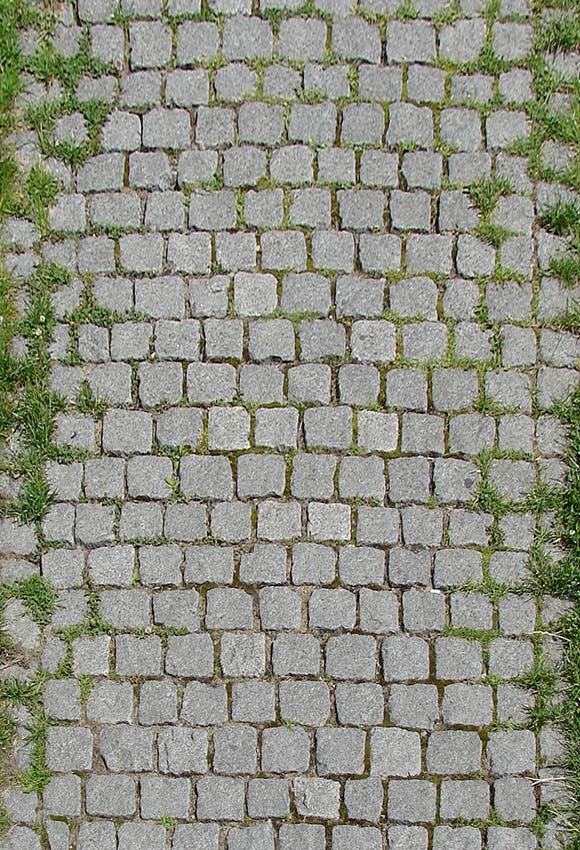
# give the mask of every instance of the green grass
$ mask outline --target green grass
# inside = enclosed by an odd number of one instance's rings
[[[492,221],[493,213],[501,197],[513,192],[513,187],[505,177],[494,177],[489,179],[480,180],[466,187],[466,191],[474,205],[480,213],[481,218],[473,232],[480,238],[497,249],[513,234],[509,229]],[[500,270],[496,267],[496,280],[500,274]]]
[[[539,218],[539,223],[549,232],[561,237],[573,236],[578,235],[580,224],[580,205],[573,201],[567,201],[559,200],[554,204],[547,208]]]
[[[23,523],[32,523],[44,515],[52,503],[53,498],[43,470],[31,464],[26,470],[26,476],[20,493],[17,498],[7,504],[4,509],[5,514],[16,518]]]
[[[551,233],[569,240],[569,253],[551,260],[550,267],[550,272],[568,286],[575,286],[580,285],[580,206],[577,202],[558,200],[555,204],[546,209],[540,218],[540,224]]]
[[[557,672],[552,668],[542,650],[539,635],[535,642],[536,657],[533,671],[521,678],[520,684],[533,692],[536,698],[530,717],[530,727],[538,732],[547,723],[558,723],[566,738],[564,756],[557,772],[568,777],[568,796],[565,804],[544,806],[538,817],[538,831],[556,815],[564,825],[563,845],[569,850],[580,850],[580,389],[568,399],[555,405],[552,413],[568,426],[567,475],[564,487],[558,490],[545,487],[536,488],[524,506],[539,518],[553,511],[556,527],[548,532],[539,523],[530,556],[531,590],[541,597],[549,595],[570,600],[572,607],[559,622],[544,625],[545,629],[562,640],[563,658]],[[580,83],[578,79],[564,85],[563,89],[574,96],[570,114],[555,113],[549,107],[550,96],[562,88],[562,80],[545,62],[544,52],[576,51],[580,45],[580,17],[577,0],[536,0],[534,5],[536,32],[534,51],[530,61],[537,100],[528,107],[533,126],[530,142],[530,173],[535,179],[560,182],[578,191],[580,187],[579,159],[563,174],[552,173],[541,165],[540,152],[542,143],[548,139],[577,146],[580,141]],[[549,271],[567,286],[580,286],[580,205],[575,201],[559,200],[538,215],[538,224],[553,235],[569,240],[569,253],[552,260]],[[580,331],[580,309],[573,304],[566,315],[557,320],[555,326],[561,330]],[[564,557],[553,560],[546,551],[546,543],[563,545]],[[540,16],[548,8],[560,11],[540,24]]]
[[[48,219],[47,210],[55,198],[58,190],[58,183],[54,177],[38,165],[34,165],[31,169],[28,175],[26,185],[26,191],[29,201],[30,210],[34,219],[44,234],[48,231]]]
[[[43,471],[45,462],[53,453],[54,416],[62,407],[62,403],[51,391],[49,385],[50,362],[47,348],[51,339],[55,322],[50,301],[51,292],[68,279],[68,275],[54,265],[42,263],[29,283],[29,306],[27,314],[19,321],[14,319],[12,327],[6,329],[7,344],[0,362],[0,393],[5,400],[0,410],[0,435],[18,434],[21,447],[20,453],[2,462],[2,468],[21,482],[21,491],[18,497],[6,506],[6,512],[24,522],[32,522],[41,520],[53,500]],[[25,357],[20,359],[13,357],[10,352],[10,338],[17,332],[23,336],[27,345]]]
[[[413,20],[419,17],[419,11],[415,8],[410,0],[405,0],[401,4],[396,11],[395,15],[398,19],[403,20]]]
[[[174,828],[177,823],[177,819],[167,816],[159,818],[158,823],[165,827],[166,829],[170,829]]]
[[[13,130],[14,118],[11,107],[20,87],[20,57],[18,43],[18,31],[23,22],[24,10],[19,0],[0,0],[0,221],[6,215],[14,201],[14,188],[17,170],[10,152],[4,144],[4,139]],[[14,283],[3,267],[0,253],[0,314],[2,318],[0,325],[0,447],[4,444],[12,432],[14,411],[16,405],[13,392],[19,369],[11,353],[11,347],[17,320]],[[16,730],[15,722],[9,710],[9,701],[6,689],[10,683],[7,679],[0,688],[0,786],[5,785],[14,771],[9,754]],[[12,648],[8,639],[2,634],[0,649],[4,660],[10,659]],[[8,821],[4,812],[0,810],[0,834],[8,828]]]
[[[87,380],[84,380],[81,384],[74,403],[77,410],[81,413],[93,416],[96,418],[102,418],[106,412],[109,406],[105,401],[97,399],[94,395]]]
[[[33,575],[28,579],[15,585],[11,589],[11,594],[22,600],[27,610],[38,625],[42,627],[48,625],[56,607],[57,595],[49,582],[41,576]]]
[[[461,18],[461,9],[458,0],[453,0],[453,2],[448,6],[435,14],[433,20],[436,27],[440,28],[446,25],[451,25]]]
[[[554,53],[559,51],[566,52],[570,52],[576,50],[580,45],[580,14],[574,14],[556,16],[542,27],[540,38],[541,47],[546,51]]]
[[[491,484],[484,479],[479,486],[477,494],[468,507],[472,510],[485,513],[490,513],[497,517],[502,517],[511,511],[512,505],[502,498]]]
[[[50,263],[41,263],[32,277],[24,284],[11,278],[4,268],[0,252],[0,466],[0,470],[19,483],[18,495],[11,501],[0,506],[2,514],[15,517],[19,522],[35,524],[42,541],[40,522],[53,500],[44,472],[46,461],[57,453],[53,440],[55,414],[64,406],[49,387],[50,361],[48,350],[55,324],[50,294],[70,279],[67,272]],[[14,215],[35,223],[43,237],[48,233],[47,209],[58,191],[57,181],[39,166],[33,166],[25,178],[21,178],[5,138],[16,126],[12,104],[19,91],[23,61],[18,48],[18,30],[33,23],[42,34],[48,32],[52,19],[49,8],[30,6],[23,0],[0,0],[0,220],[7,215]],[[45,674],[38,672],[27,679],[5,678],[0,684],[0,787],[19,780],[23,790],[41,792],[50,778],[45,762],[45,739],[49,721],[41,710]],[[0,587],[0,612],[8,599],[20,599],[31,617],[41,629],[49,623],[56,606],[56,593],[50,584],[38,574],[28,579]],[[45,80],[59,79],[70,97],[79,75],[97,70],[96,63],[87,56],[88,42],[79,57],[69,60],[51,55],[47,40],[41,39],[40,51],[26,63]],[[24,707],[30,716],[29,731],[31,758],[27,769],[18,776],[11,753],[16,728],[11,709]],[[0,650],[5,666],[20,660],[18,653],[4,632],[0,631]],[[87,115],[92,140],[102,112],[88,104]],[[9,826],[6,814],[0,811],[0,834]],[[17,304],[24,304],[24,313],[17,311]]]
[[[478,181],[467,187],[466,191],[484,218],[492,213],[502,195],[511,194],[514,190],[509,180],[504,177],[495,177]]]
[[[487,221],[483,221],[475,228],[475,232],[482,240],[487,242],[497,249],[500,248],[503,242],[512,235],[512,231],[500,225]]]
[[[79,49],[73,57],[66,57],[58,53],[49,39],[42,39],[36,51],[32,56],[24,58],[22,63],[25,70],[33,74],[37,79],[48,83],[58,79],[68,94],[73,96],[80,76],[86,75],[95,77],[114,72],[114,68],[107,63],[92,56],[88,36],[84,36],[80,41]],[[2,0],[5,3],[14,5],[17,0]]]
[[[29,765],[20,776],[20,784],[23,791],[27,793],[42,793],[51,778],[51,772],[45,767],[46,757],[46,742],[47,732],[50,722],[44,715],[41,708],[37,706],[36,715],[29,731],[28,741],[32,746],[32,753]]]
[[[4,270],[0,268],[0,388],[0,440],[6,440],[13,435],[18,437],[22,449],[15,458],[7,454],[2,460],[1,469],[17,477],[21,484],[21,492],[17,499],[6,507],[6,512],[25,522],[39,520],[51,502],[42,468],[52,434],[53,405],[48,388],[49,361],[46,350],[54,324],[50,302],[50,292],[62,278],[50,265],[40,267],[30,284],[28,313],[20,320],[15,305],[16,286]],[[0,0],[0,43],[6,47],[6,60],[0,64],[0,103],[2,116],[0,127],[5,135],[12,127],[9,105],[18,90],[19,62],[17,44],[18,27],[25,22],[24,8],[18,0]],[[0,210],[9,212],[18,201],[19,186],[13,164],[7,155],[2,161],[1,173],[12,173],[12,180],[8,186],[0,182]],[[49,199],[49,183],[42,178],[39,171],[33,169],[27,181],[34,194],[31,206]],[[26,340],[25,356],[16,356],[13,351],[13,340],[18,334]]]
[[[11,108],[13,102],[20,89],[20,52],[18,42],[18,31],[24,22],[25,14],[24,5],[18,0],[0,0],[0,37],[1,53],[0,76],[0,139],[4,138],[11,130],[13,126],[13,114]],[[0,181],[0,190],[6,189]],[[4,156],[0,161],[5,162]],[[6,191],[2,191],[3,198]]]
[[[564,654],[559,674],[562,684],[559,692],[562,698],[554,701],[547,699],[555,690],[554,673],[543,666],[543,679],[532,688],[541,696],[531,719],[536,725],[548,721],[560,724],[566,736],[565,753],[561,770],[569,777],[570,803],[563,812],[570,829],[568,850],[579,850],[580,846],[580,390],[565,403],[558,405],[555,411],[569,428],[567,480],[556,505],[557,533],[566,550],[565,558],[557,561],[544,557],[538,561],[532,560],[532,569],[536,588],[540,593],[567,598],[574,606],[558,623],[550,625],[550,631],[557,634],[562,640]]]
[[[580,254],[575,253],[565,255],[561,257],[552,259],[550,266],[550,273],[554,276],[560,279],[563,284],[570,287],[580,286]]]

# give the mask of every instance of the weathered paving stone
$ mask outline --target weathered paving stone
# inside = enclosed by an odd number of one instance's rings
[[[16,213],[3,224],[8,266],[24,280],[43,259],[66,267],[71,279],[50,296],[56,324],[49,348],[58,457],[45,465],[53,500],[39,527],[0,519],[0,579],[9,583],[42,576],[58,594],[52,623],[40,628],[22,598],[9,599],[4,618],[7,635],[26,652],[37,652],[43,673],[48,781],[41,797],[12,785],[3,795],[10,826],[6,850],[40,850],[42,823],[52,850],[382,850],[533,850],[539,803],[552,802],[550,783],[532,784],[562,756],[560,734],[528,725],[535,696],[523,683],[534,667],[537,633],[561,612],[558,600],[538,601],[522,592],[534,546],[536,487],[563,481],[567,434],[549,408],[578,385],[578,341],[562,324],[579,293],[552,278],[551,260],[561,256],[567,243],[537,218],[554,199],[577,200],[558,175],[574,166],[574,146],[547,139],[539,151],[546,181],[537,182],[524,155],[532,130],[534,20],[527,1],[504,0],[496,11],[477,0],[464,0],[451,10],[442,0],[418,0],[409,10],[392,0],[315,0],[312,12],[295,0],[121,0],[66,1],[51,40],[63,63],[86,43],[93,59],[110,65],[75,78],[73,110],[64,80],[45,86],[27,72],[24,104],[47,99],[55,113],[46,168],[57,186],[44,226]],[[30,763],[29,716],[19,708],[17,760]],[[17,155],[28,167],[41,156],[42,140],[26,131]],[[94,127],[90,103],[103,103],[103,121]],[[24,52],[34,51],[38,35],[23,35]],[[549,824],[545,849],[559,846]],[[548,650],[557,662],[562,649],[550,641]],[[566,109],[563,90],[550,103]]]

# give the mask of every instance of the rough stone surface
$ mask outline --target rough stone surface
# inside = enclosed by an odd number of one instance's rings
[[[71,278],[52,294],[51,386],[59,398],[54,453],[45,470],[53,500],[39,528],[0,519],[0,577],[6,584],[42,575],[58,597],[50,625],[38,625],[25,594],[8,600],[2,620],[6,635],[43,670],[48,782],[42,795],[11,784],[2,797],[11,827],[1,845],[8,850],[39,850],[42,823],[52,850],[526,850],[538,847],[531,825],[556,794],[551,783],[531,784],[556,765],[562,748],[557,730],[534,733],[527,716],[535,696],[517,679],[532,670],[541,621],[561,608],[520,592],[534,538],[536,485],[562,482],[567,434],[548,408],[577,385],[580,345],[560,319],[579,291],[561,288],[548,269],[566,245],[535,218],[553,198],[578,199],[556,181],[534,182],[521,151],[531,129],[533,27],[528,0],[399,3],[394,0],[317,0],[306,7],[297,0],[65,0],[51,41],[64,62],[84,45],[108,70],[87,73],[65,97],[64,84],[27,80],[21,101],[48,100],[55,119],[44,140],[29,132],[15,148],[26,163],[47,143],[52,154],[44,164],[58,189],[41,227],[16,212],[2,224],[9,267],[24,280],[43,258],[65,266]],[[574,148],[547,140],[540,154],[548,176],[574,166]],[[27,729],[33,719],[18,707],[16,761],[25,768],[33,757]],[[502,177],[496,207],[484,212],[469,184]],[[94,129],[88,104],[103,103],[102,125]],[[28,53],[39,36],[30,30],[21,39]]]

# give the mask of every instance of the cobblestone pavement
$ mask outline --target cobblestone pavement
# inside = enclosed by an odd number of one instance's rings
[[[540,227],[536,215],[555,198],[551,184],[530,182],[524,142],[530,131],[532,20],[527,0],[396,3],[389,0],[316,0],[312,8],[274,0],[132,0],[118,11],[113,0],[78,0],[78,9],[65,5],[53,38],[58,52],[73,57],[86,33],[91,55],[113,66],[111,73],[78,78],[76,107],[54,117],[45,165],[60,183],[40,246],[33,226],[15,218],[7,222],[13,271],[26,278],[40,253],[72,274],[53,296],[52,388],[67,401],[55,414],[59,458],[46,467],[54,500],[41,525],[41,574],[59,594],[50,625],[41,630],[17,599],[6,608],[7,632],[29,652],[40,651],[46,716],[45,781],[39,794],[11,787],[4,796],[12,828],[3,846],[12,850],[39,850],[34,824],[43,822],[51,850],[499,850],[557,847],[553,830],[538,842],[537,814],[558,792],[531,780],[552,775],[562,744],[554,730],[529,727],[534,692],[526,687],[537,657],[538,601],[516,588],[527,577],[541,483],[561,481],[564,431],[547,410],[577,384],[578,339],[555,325],[570,296],[546,270],[563,242]],[[4,581],[34,575],[37,533],[8,519],[3,525]],[[30,716],[21,709],[16,762],[30,768],[34,744],[25,738]],[[39,151],[31,132],[21,139],[20,160],[29,164]],[[561,168],[565,145],[543,149],[547,167]],[[96,133],[83,103],[106,102]],[[47,91],[31,77],[26,98],[35,104]],[[58,157],[91,141],[90,157]],[[560,609],[550,598],[543,603],[545,623]],[[28,54],[38,48],[33,31],[21,39]]]

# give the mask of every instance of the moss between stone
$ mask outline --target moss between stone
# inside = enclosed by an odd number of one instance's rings
[[[43,470],[47,460],[59,454],[53,442],[54,415],[63,405],[51,391],[49,384],[50,361],[48,350],[55,322],[51,305],[51,292],[69,278],[65,271],[49,263],[41,263],[26,284],[17,281],[7,271],[0,245],[0,472],[11,484],[6,486],[0,513],[23,523],[36,525],[38,536],[42,542],[40,522],[53,499]],[[19,32],[32,24],[48,27],[52,18],[46,10],[27,5],[23,0],[0,0],[0,227],[8,215],[29,220],[37,229],[39,236],[47,234],[48,208],[57,191],[56,181],[38,166],[33,166],[26,177],[21,176],[11,150],[10,135],[17,127],[15,100],[20,91],[24,61],[19,48]],[[23,679],[8,677],[0,683],[0,788],[18,781],[25,792],[41,792],[51,776],[45,767],[45,739],[49,721],[42,710],[44,675],[38,672],[34,677]],[[34,575],[12,585],[0,585],[0,621],[5,604],[12,599],[19,599],[39,627],[47,626],[55,605],[55,591],[41,575]],[[25,707],[30,717],[28,741],[31,745],[30,764],[19,775],[13,761],[13,746],[16,730],[12,710]],[[21,657],[7,635],[0,628],[0,659],[4,667],[20,663]],[[10,826],[5,813],[0,810],[0,834]],[[21,301],[27,305],[24,314],[17,307]],[[67,70],[63,63],[61,73],[66,76]]]
[[[549,821],[557,817],[561,839],[569,850],[580,850],[580,387],[569,399],[554,406],[552,411],[569,429],[566,481],[562,489],[543,493],[534,506],[538,521],[535,541],[531,554],[532,588],[541,598],[548,595],[568,600],[570,604],[566,614],[557,622],[544,626],[535,638],[535,668],[521,683],[536,693],[536,703],[531,716],[531,727],[538,730],[548,723],[559,724],[566,736],[565,754],[560,766],[567,779],[568,796],[565,804],[542,804],[535,826],[537,834],[541,838]],[[580,10],[575,0],[536,0],[534,7],[535,41],[530,63],[535,95],[527,110],[533,124],[527,153],[530,159],[530,176],[537,180],[553,180],[580,192],[580,77],[563,84],[561,77],[549,67],[544,52],[577,51],[580,47]],[[574,202],[560,200],[541,214],[537,222],[548,231],[569,240],[569,253],[551,264],[550,272],[565,285],[580,285],[580,206]],[[550,140],[574,145],[575,157],[565,172],[554,174],[541,163],[542,144]],[[556,673],[547,661],[542,645],[546,630],[562,644],[562,660]],[[548,105],[550,96],[562,88],[571,95],[572,103],[568,115],[552,113]],[[563,329],[578,331],[577,311],[574,307],[558,324]],[[545,552],[546,543],[556,543],[565,546],[564,558],[554,561]],[[553,511],[555,516],[554,530],[547,534],[540,521]],[[551,11],[555,16],[547,23],[543,17]]]
[[[549,631],[563,642],[562,662],[557,675],[546,665],[542,656],[538,656],[536,667],[528,685],[536,691],[537,701],[533,719],[539,728],[546,723],[555,723],[560,725],[566,737],[565,755],[561,765],[563,774],[568,777],[569,801],[564,807],[552,807],[548,815],[562,817],[568,850],[579,850],[580,846],[580,389],[568,401],[556,407],[555,412],[569,428],[568,457],[568,469],[565,487],[558,495],[556,505],[556,537],[567,548],[563,560],[553,561],[542,552],[542,538],[532,558],[531,565],[535,587],[539,593],[568,599],[572,606],[558,622],[549,626]]]

